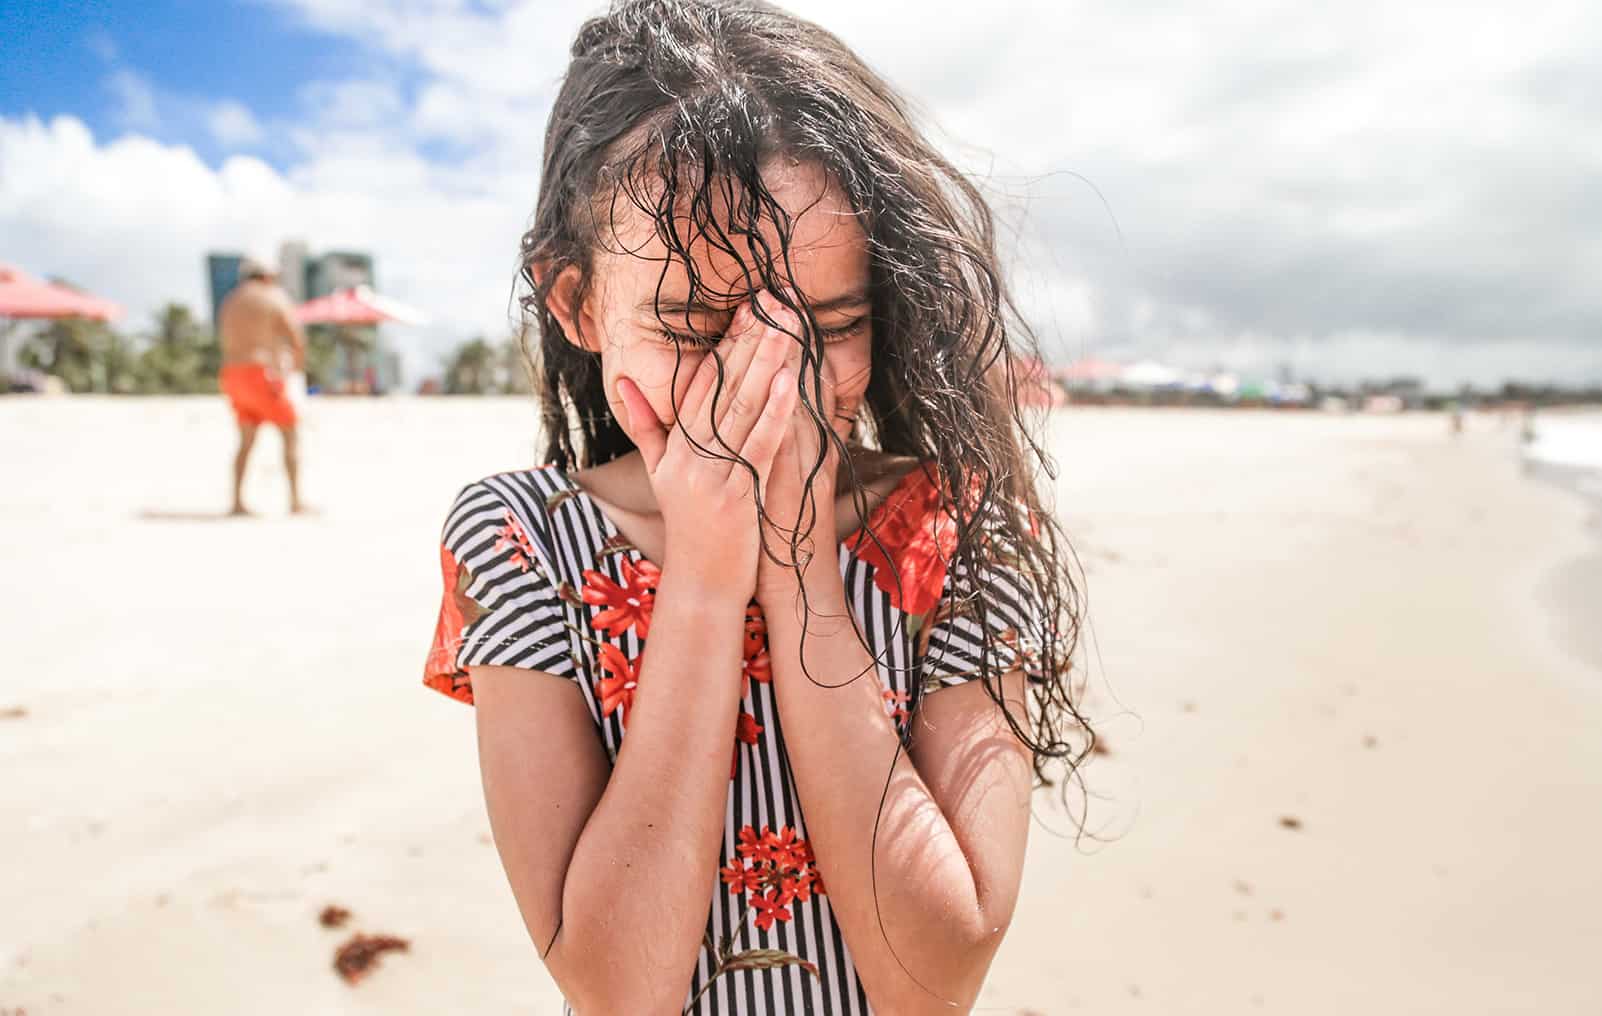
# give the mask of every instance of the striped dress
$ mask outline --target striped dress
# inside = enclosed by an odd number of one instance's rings
[[[614,762],[625,732],[659,571],[626,541],[593,499],[554,466],[490,476],[462,490],[444,525],[441,553],[445,590],[425,677],[426,685],[471,705],[470,665],[498,665],[538,670],[579,683],[604,749]],[[828,900],[827,873],[817,871],[787,754],[771,678],[763,619],[754,602],[747,610],[742,681],[745,691],[734,743],[719,872],[709,884],[707,932],[686,996],[686,1013],[767,1016],[805,1013],[862,1016],[871,1010]],[[869,517],[877,545],[860,531],[839,544],[839,564],[856,618],[878,665],[885,707],[901,729],[924,695],[976,676],[980,646],[976,622],[943,607],[968,585],[958,570],[944,565],[956,537],[925,469],[913,469]],[[1016,573],[994,573],[983,582],[998,671],[1020,663],[1039,612]]]

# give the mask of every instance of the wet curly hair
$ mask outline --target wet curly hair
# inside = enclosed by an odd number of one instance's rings
[[[1032,705],[1024,724],[1008,713],[1014,732],[1033,752],[1037,777],[1049,785],[1058,769],[1076,776],[1094,741],[1071,679],[1083,603],[1078,569],[1065,535],[1042,504],[1036,479],[1056,472],[1021,415],[1015,363],[1038,358],[1035,337],[1007,293],[998,257],[993,215],[981,191],[929,143],[894,90],[833,34],[760,0],[626,0],[581,26],[547,126],[537,208],[521,244],[519,304],[536,395],[541,401],[547,460],[569,470],[598,465],[635,450],[610,411],[597,356],[569,339],[547,304],[548,289],[568,267],[579,269],[574,298],[582,302],[593,283],[596,255],[616,239],[616,211],[624,201],[646,215],[669,254],[689,275],[689,304],[738,301],[697,272],[691,246],[704,242],[737,259],[754,287],[784,293],[793,219],[766,188],[761,170],[779,158],[817,164],[848,199],[868,237],[873,362],[857,432],[884,452],[930,464],[958,536],[949,565],[956,575],[977,577],[960,601],[937,609],[968,614],[985,643],[977,665],[991,699],[1001,702],[994,640],[1023,647]],[[801,407],[848,464],[847,451],[820,411],[822,334],[802,297],[779,296],[802,321]],[[987,623],[986,578],[1001,570],[1021,578],[1035,604],[1035,630],[1018,634]],[[863,506],[862,486],[849,474],[846,486]],[[663,316],[658,320],[681,333],[689,322]],[[804,512],[792,551],[808,532]],[[779,239],[771,246],[759,224]]]

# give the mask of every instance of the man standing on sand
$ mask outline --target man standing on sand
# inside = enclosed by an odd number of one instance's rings
[[[288,295],[277,283],[276,272],[260,259],[246,258],[240,264],[240,281],[221,304],[218,326],[222,347],[222,364],[218,385],[229,400],[238,421],[241,442],[235,458],[232,515],[249,515],[241,497],[246,465],[261,423],[274,424],[281,433],[290,492],[290,510],[296,514],[305,510],[299,495],[296,435],[297,413],[288,391],[289,373],[304,374],[306,342]]]

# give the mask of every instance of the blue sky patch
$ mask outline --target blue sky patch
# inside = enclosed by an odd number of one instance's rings
[[[382,77],[409,91],[417,78],[386,55],[351,38],[321,33],[268,6],[250,3],[218,4],[187,0],[120,3],[85,0],[10,0],[0,5],[0,115],[77,116],[102,140],[134,132],[171,144],[186,144],[214,167],[230,154],[249,152],[282,169],[294,160],[280,131],[301,113],[300,90],[312,82]],[[259,141],[220,140],[209,127],[206,113],[223,100],[244,106],[265,129]]]

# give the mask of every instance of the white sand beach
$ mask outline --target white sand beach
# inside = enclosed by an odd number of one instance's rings
[[[1455,440],[1442,417],[1069,409],[1053,418],[1059,504],[1089,573],[1093,712],[1110,751],[1087,767],[1090,839],[1080,839],[1049,791],[1039,795],[1023,901],[977,1010],[996,1013],[1577,1014],[1602,1012],[1602,659],[1591,644],[1602,596],[1593,505],[1520,472],[1514,426],[1475,416]],[[0,773],[0,1014],[559,1014],[559,998],[526,939],[488,838],[477,778],[471,711],[419,685],[438,600],[437,529],[456,488],[479,475],[536,462],[535,411],[523,400],[313,400],[305,430],[306,494],[321,514],[287,519],[276,437],[263,436],[247,492],[261,519],[223,520],[233,433],[220,399],[0,398]],[[400,935],[412,943],[352,988],[331,970],[334,949],[355,931]],[[352,911],[345,929],[321,928],[317,913],[330,903]]]

